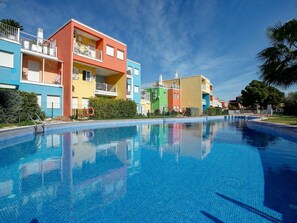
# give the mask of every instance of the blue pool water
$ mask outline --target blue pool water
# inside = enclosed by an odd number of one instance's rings
[[[275,135],[270,135],[247,128],[244,121],[216,121],[218,122],[183,123],[156,125],[145,125],[72,131],[25,138],[0,143],[0,222],[163,222],[297,222],[297,140],[287,140]]]

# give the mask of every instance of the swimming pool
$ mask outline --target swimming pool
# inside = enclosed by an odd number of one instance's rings
[[[29,222],[34,219],[40,222],[297,222],[297,139],[287,140],[275,135],[270,135],[247,128],[245,121],[224,120],[193,123],[180,123],[128,126],[55,132],[35,137],[24,137],[20,139],[0,144],[0,222]]]

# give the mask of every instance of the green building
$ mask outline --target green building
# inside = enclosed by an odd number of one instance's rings
[[[168,111],[168,88],[161,86],[155,86],[157,87],[148,88],[146,91],[150,93],[151,108],[151,112],[156,112],[154,111],[159,110],[161,114],[164,111]]]

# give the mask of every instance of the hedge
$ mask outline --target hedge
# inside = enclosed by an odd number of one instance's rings
[[[100,97],[92,97],[89,101],[89,105],[94,108],[95,112],[93,118],[98,119],[104,119],[125,118],[132,118],[137,115],[136,114],[137,106],[135,102],[133,101],[128,101],[121,99],[112,99]]]
[[[222,108],[216,107],[210,107],[206,109],[205,114],[209,116],[224,115],[228,114],[227,113],[227,112],[222,110]]]
[[[44,114],[41,110],[38,104],[37,100],[37,96],[35,93],[31,93],[14,90],[0,89],[0,123],[16,123],[20,121],[27,121],[28,119],[28,113],[34,118],[36,119],[35,114],[37,114],[42,120],[45,116]]]

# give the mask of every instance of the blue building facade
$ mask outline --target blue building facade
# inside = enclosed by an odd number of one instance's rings
[[[126,73],[127,81],[126,88],[127,96],[127,100],[134,100],[137,105],[137,113],[141,113],[141,64],[137,62],[127,59],[127,75]]]
[[[21,46],[19,42],[18,41],[14,41],[0,37],[0,86],[1,88],[5,88],[18,89],[20,81],[21,61]]]
[[[63,116],[63,87],[62,83],[63,67],[63,62],[58,59],[56,54],[57,50],[55,44],[49,41],[43,39],[43,30],[38,28],[38,37],[34,37],[30,34],[28,39],[25,34],[21,33],[19,29],[0,23],[1,27],[0,34],[0,88],[7,88],[36,93],[38,99],[38,103],[42,111],[44,111],[47,117]]]

